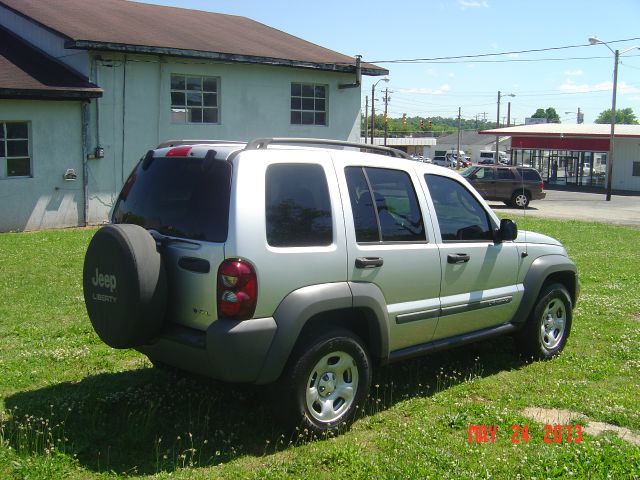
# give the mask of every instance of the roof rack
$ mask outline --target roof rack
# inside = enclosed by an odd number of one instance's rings
[[[185,145],[208,144],[238,144],[243,145],[247,142],[238,141],[216,140],[207,140],[185,139],[179,139],[177,140],[170,140],[163,142],[156,147],[157,149],[171,147],[179,145]]]
[[[361,151],[369,151],[373,153],[379,153],[397,158],[412,159],[409,155],[399,150],[392,148],[378,145],[366,144],[344,141],[328,139],[273,137],[275,138],[263,138],[255,139],[246,144],[245,150],[254,150],[267,148],[271,144],[295,144],[318,145],[324,145],[343,146],[357,148]]]

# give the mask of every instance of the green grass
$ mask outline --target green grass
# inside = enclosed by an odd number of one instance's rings
[[[640,230],[581,222],[560,222],[526,218],[517,220],[520,227],[552,235],[563,242],[579,268],[582,290],[568,344],[562,356],[550,362],[525,363],[519,360],[508,337],[392,365],[378,372],[365,412],[349,431],[335,438],[308,440],[303,433],[285,434],[272,422],[264,388],[229,385],[152,368],[146,358],[134,351],[109,349],[94,333],[84,309],[81,282],[82,259],[93,229],[0,235],[0,478],[78,478],[148,477],[159,478],[516,478],[639,478],[640,449],[611,434],[584,437],[582,443],[544,444],[542,426],[521,415],[525,407],[561,408],[640,433]],[[498,425],[496,443],[468,443],[468,424]],[[530,443],[511,444],[511,425],[529,425]]]

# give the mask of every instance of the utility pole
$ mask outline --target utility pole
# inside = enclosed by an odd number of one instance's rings
[[[365,145],[367,143],[368,135],[368,96],[365,96],[365,124],[364,141]]]
[[[511,102],[508,102],[507,120],[507,125],[505,126],[509,127],[511,124]]]
[[[388,95],[388,88],[386,88],[385,91],[384,104],[385,102],[384,117],[384,146],[388,145],[387,144],[388,126],[387,110],[388,112],[388,103],[390,99]]]
[[[458,114],[457,125],[458,129],[457,134],[457,142],[456,163],[456,167],[460,167],[460,155],[461,129],[460,131],[461,125],[461,107],[459,107]]]
[[[579,124],[583,123],[584,119],[583,120],[583,115],[582,115],[580,107],[578,107],[577,118],[577,124]]]
[[[497,124],[496,128],[499,129],[500,127],[500,105],[501,93],[502,92],[498,91],[497,104]],[[498,165],[499,151],[499,135],[500,134],[496,135],[496,139],[494,163]]]

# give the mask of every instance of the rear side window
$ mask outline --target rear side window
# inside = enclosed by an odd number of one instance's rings
[[[345,171],[349,192],[356,234],[356,241],[360,243],[373,242],[417,242],[426,240],[423,222],[416,195],[410,177],[404,172],[397,170],[376,168],[348,167]]]
[[[518,171],[523,178],[523,180],[528,181],[541,182],[542,180],[540,175],[537,170],[531,169],[527,169],[517,168]]]
[[[266,217],[266,233],[268,245],[279,247],[327,246],[331,244],[333,240],[331,205],[327,182],[324,170],[319,164],[275,164],[267,167],[265,193]]]
[[[486,212],[482,206],[470,192],[460,183],[450,178],[434,175],[425,175],[425,179],[434,204],[443,242],[475,241],[492,240],[492,229]]]
[[[201,158],[192,158],[170,157],[141,161],[129,177],[122,190],[115,207],[112,219],[114,223],[132,223],[170,236],[221,243],[227,240],[230,190],[231,166],[227,161],[205,161]]]
[[[497,171],[497,179],[500,180],[512,180],[516,179],[514,174],[510,169],[506,168],[498,168]]]

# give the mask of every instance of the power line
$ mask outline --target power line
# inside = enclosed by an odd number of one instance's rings
[[[377,60],[366,61],[366,63],[406,63],[429,62],[441,60],[450,60],[475,58],[510,55],[526,53],[533,53],[549,51],[553,51],[576,48],[587,47],[592,45],[588,43],[586,44],[572,45],[557,47],[550,47],[538,49],[530,49],[526,50],[492,53],[469,55],[438,57],[427,58],[407,59]],[[607,42],[609,44],[639,40],[640,37],[636,37],[626,39],[614,40]]]

